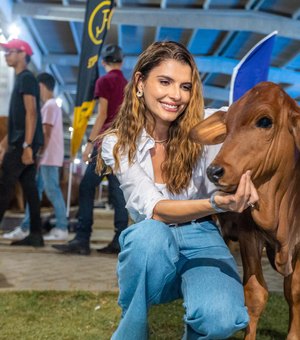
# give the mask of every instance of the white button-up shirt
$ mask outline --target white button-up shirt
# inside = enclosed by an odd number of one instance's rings
[[[182,200],[187,200],[205,198],[209,197],[210,191],[216,189],[207,179],[205,171],[211,160],[216,152],[208,154],[208,150],[206,147],[201,158],[195,168],[188,188],[183,191],[179,194],[173,194],[169,192],[164,184],[154,183],[154,175],[152,161],[150,151],[155,145],[153,138],[147,134],[144,129],[137,142],[137,149],[135,158],[132,164],[129,164],[127,155],[120,157],[120,167],[115,174],[120,182],[120,187],[123,191],[127,209],[133,221],[138,222],[143,220],[152,218],[154,206],[160,201],[165,199]],[[113,169],[115,164],[113,153],[113,149],[117,139],[115,135],[107,135],[102,142],[102,157],[105,163]],[[207,159],[209,163],[205,163]]]

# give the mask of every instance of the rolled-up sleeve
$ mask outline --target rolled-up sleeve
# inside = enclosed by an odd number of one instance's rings
[[[155,185],[152,178],[146,173],[139,163],[135,161],[130,166],[128,160],[127,156],[121,156],[120,161],[120,168],[114,173],[117,177],[120,183],[120,188],[122,189],[126,203],[126,207],[132,219],[136,222],[146,219],[152,218],[154,206],[160,201],[166,199],[164,196]],[[104,138],[102,145],[102,149],[101,156],[106,165],[109,166],[113,169],[115,164],[113,153],[113,149],[117,140],[115,135],[109,135]]]

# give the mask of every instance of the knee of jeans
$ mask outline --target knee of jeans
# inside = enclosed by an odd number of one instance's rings
[[[134,225],[129,227],[123,231],[119,239],[122,251],[130,252],[134,254],[139,260],[139,261],[143,258],[151,259],[155,260],[159,254],[162,255],[164,251],[170,252],[170,247],[172,248],[174,243],[173,241],[173,235],[169,229],[167,225],[162,222],[153,220],[145,220]]]
[[[246,327],[249,321],[249,317],[246,308],[243,306],[241,306],[234,308],[234,306],[229,306],[227,310],[221,309],[217,306],[210,306],[204,311],[199,312],[195,311],[194,315],[186,316],[185,321],[188,326],[188,329],[193,333],[200,334],[208,339],[223,339],[227,338],[236,332]]]
[[[22,187],[24,191],[25,194],[26,192],[26,194],[31,196],[33,192],[38,194],[38,192],[37,188],[35,184],[35,182],[26,182],[28,183],[24,183]]]
[[[53,200],[53,199],[57,199],[59,197],[57,197],[59,193],[54,189],[56,188],[45,188],[46,196],[47,194],[48,199]]]
[[[82,179],[79,186],[79,193],[80,195],[84,195],[89,192],[89,189],[95,190],[95,184],[90,181],[86,175],[82,178]]]

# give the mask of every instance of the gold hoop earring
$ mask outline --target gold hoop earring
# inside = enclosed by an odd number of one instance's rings
[[[142,90],[138,90],[136,93],[137,97],[140,98],[143,96],[143,91]]]

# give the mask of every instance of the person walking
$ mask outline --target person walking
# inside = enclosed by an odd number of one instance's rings
[[[36,174],[35,158],[38,151],[43,144],[43,135],[40,110],[40,103],[38,84],[32,72],[27,69],[27,66],[33,53],[31,46],[25,41],[18,39],[14,39],[4,43],[0,43],[0,47],[4,50],[7,65],[14,68],[16,76],[14,86],[10,100],[8,126],[8,134],[0,143],[0,161],[1,165],[0,178],[0,222],[5,212],[8,208],[13,194],[13,189],[18,179],[23,189],[26,201],[28,202],[31,223],[29,234],[24,238],[11,244],[18,245],[41,247],[44,245],[42,234],[40,211],[40,202],[35,180]]]
[[[62,112],[54,97],[55,79],[50,73],[42,73],[37,76],[37,80],[39,84],[41,99],[43,106],[41,110],[44,138],[44,145],[38,156],[38,163],[37,186],[40,198],[41,200],[43,191],[45,191],[47,197],[53,206],[56,219],[56,226],[47,234],[43,236],[45,241],[59,241],[68,239],[68,221],[66,215],[66,207],[59,181],[59,172],[60,168],[63,164],[64,156],[64,138],[63,129]],[[25,217],[20,226],[11,232],[3,234],[3,238],[8,239],[21,239],[29,234],[30,224],[30,219],[29,208],[27,204],[26,209]]]
[[[102,65],[107,73],[103,76],[98,78],[95,87],[95,96],[98,100],[98,114],[94,125],[89,136],[87,144],[82,156],[84,162],[88,161],[89,163],[80,184],[79,193],[79,209],[78,214],[79,226],[74,239],[63,245],[53,245],[54,248],[65,253],[72,253],[84,255],[90,254],[90,239],[92,231],[93,219],[93,206],[96,188],[100,185],[103,177],[98,175],[95,171],[97,154],[99,147],[99,143],[96,139],[96,137],[106,131],[111,125],[115,118],[123,99],[124,91],[127,82],[121,70],[123,58],[122,51],[120,47],[116,45],[108,45],[103,47],[102,58]],[[97,250],[101,253],[110,254],[114,254],[118,253],[120,249],[118,239],[120,234],[128,225],[128,216],[122,191],[119,187],[119,182],[115,176],[111,174],[107,176],[109,184],[109,199],[114,208],[114,219],[115,233],[111,242],[106,247]]]

